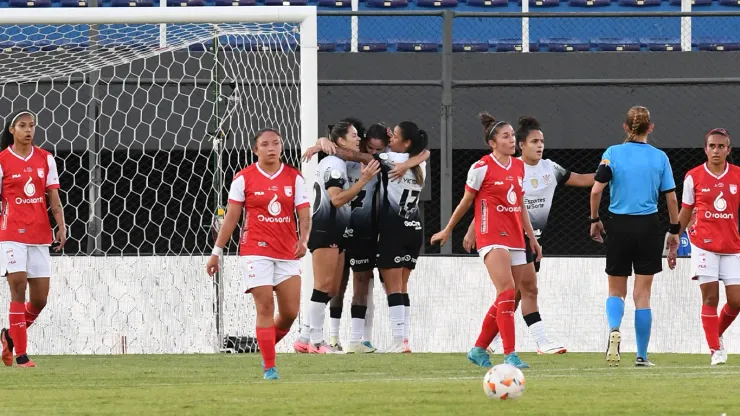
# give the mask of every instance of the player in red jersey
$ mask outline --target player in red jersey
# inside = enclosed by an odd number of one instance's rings
[[[2,213],[0,217],[0,264],[10,286],[9,329],[1,329],[0,338],[2,345],[2,361],[7,366],[12,366],[14,351],[18,367],[35,367],[35,363],[29,359],[26,353],[27,343],[27,330],[37,318],[47,303],[51,270],[49,247],[54,243],[56,251],[60,251],[66,242],[66,230],[59,192],[59,177],[53,155],[42,149],[33,145],[37,117],[29,110],[22,110],[10,116],[0,138],[0,196],[2,200]],[[47,193],[50,203],[51,211],[58,226],[56,237],[52,242],[52,233],[47,211]],[[26,289],[28,285],[30,302],[26,303]]]
[[[711,365],[726,364],[727,354],[722,341],[722,335],[738,314],[740,307],[740,236],[737,217],[740,207],[740,167],[726,162],[731,149],[730,136],[724,129],[713,129],[706,135],[704,150],[707,156],[707,162],[690,170],[685,176],[682,200],[682,208],[679,214],[681,229],[679,235],[687,228],[695,210],[695,219],[688,232],[691,248],[692,279],[698,280],[702,295],[702,305],[701,318],[707,342],[711,352]],[[717,311],[719,299],[719,281],[724,282],[727,301],[718,320]],[[669,267],[674,268],[676,261],[676,247],[669,252]]]
[[[298,313],[300,298],[300,258],[306,254],[311,224],[311,211],[304,179],[298,170],[281,162],[282,140],[280,133],[272,128],[258,131],[254,139],[254,152],[258,157],[258,161],[242,170],[234,177],[229,194],[229,206],[211,256],[206,266],[207,273],[212,276],[219,270],[220,258],[242,214],[242,210],[246,208],[246,216],[240,240],[239,252],[246,293],[251,293],[255,302],[257,314],[256,335],[263,361],[264,379],[279,379],[275,363],[275,344],[287,335]],[[276,295],[279,313],[274,317],[273,291]],[[298,235],[294,221],[296,212],[298,217]]]
[[[468,359],[479,366],[490,367],[491,363],[486,349],[500,329],[502,338],[506,363],[521,368],[529,367],[518,356],[514,350],[515,346],[515,286],[523,290],[537,283],[522,281],[532,274],[525,273],[527,261],[523,228],[529,239],[530,247],[535,254],[538,262],[541,258],[541,249],[535,236],[525,204],[523,189],[524,166],[521,160],[513,157],[516,148],[514,130],[509,123],[496,120],[486,112],[480,115],[484,128],[484,140],[492,148],[492,153],[485,156],[470,168],[463,198],[456,208],[445,229],[434,235],[430,241],[444,244],[448,239],[454,227],[465,214],[471,205],[475,202],[476,245],[498,294],[497,298],[484,319],[482,330],[474,348],[468,353]]]

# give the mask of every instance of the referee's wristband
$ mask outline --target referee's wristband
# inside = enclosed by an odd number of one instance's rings
[[[220,257],[223,255],[223,248],[215,246],[214,247],[212,251],[212,255],[214,255]]]
[[[600,221],[600,217],[595,217],[597,218],[590,218],[590,220],[589,220],[591,224],[598,223]]]
[[[671,234],[675,235],[679,234],[680,230],[680,224],[670,224],[668,232]]]

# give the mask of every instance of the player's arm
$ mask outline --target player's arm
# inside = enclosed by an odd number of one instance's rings
[[[416,155],[411,157],[405,162],[395,163],[395,166],[389,171],[388,175],[391,180],[400,180],[406,173],[410,169],[414,167],[418,166],[422,163],[426,162],[429,158],[430,154],[429,150],[425,149],[424,151]]]
[[[326,183],[327,191],[334,206],[338,208],[348,203],[357,196],[368,182],[380,172],[380,164],[371,158],[371,159],[367,166],[363,165],[361,167],[361,175],[358,181],[347,190],[343,190],[344,179],[334,181],[334,178]]]
[[[678,215],[679,233],[680,236],[690,225],[695,207],[695,202],[694,181],[692,175],[687,175],[684,181],[682,199],[682,206]]]
[[[214,255],[217,251],[219,252],[218,256],[221,256],[223,250],[228,242],[236,227],[241,216],[243,206],[243,202],[238,202],[230,200],[227,209],[221,228],[219,231],[214,247]]]
[[[48,190],[49,202],[51,211],[58,228],[55,241],[59,245],[54,249],[59,252],[66,242],[67,237],[66,234],[66,225],[64,217],[64,213],[62,203],[60,197],[58,188],[53,188]]]
[[[664,193],[665,195],[670,221],[669,231],[670,235],[668,240],[669,248],[673,248],[677,249],[679,242],[678,236],[680,231],[678,199],[675,191],[676,187],[671,165],[666,154],[664,157],[664,165],[663,174],[661,179],[660,192]]]
[[[297,259],[305,256],[306,252],[312,224],[312,212],[306,189],[305,181],[301,175],[297,175],[295,181],[294,190],[294,202],[299,224],[299,240],[295,249],[295,255]]]
[[[443,230],[433,235],[431,239],[431,244],[435,244],[436,242],[440,242],[440,245],[444,245],[449,238],[452,231],[457,224],[467,212],[473,203],[475,198],[476,193],[469,190],[466,188],[465,192],[459,204],[458,204],[446,226]]]
[[[567,186],[576,187],[592,187],[595,182],[595,174],[583,174],[575,173],[571,172],[570,176],[565,183]]]

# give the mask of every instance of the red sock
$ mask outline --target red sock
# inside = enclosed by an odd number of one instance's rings
[[[497,308],[495,301],[488,311],[484,319],[480,334],[474,346],[485,349],[489,347],[499,330],[496,320]]]
[[[36,309],[29,301],[25,305],[25,314],[26,328],[28,328],[34,323],[41,311],[40,309]]]
[[[719,350],[719,339],[718,326],[717,307],[714,307],[706,305],[702,305],[701,318],[706,340],[711,351]]]
[[[718,333],[721,337],[725,331],[732,323],[738,315],[740,311],[736,310],[732,308],[726,303],[720,312],[719,319]]]
[[[513,352],[515,348],[515,323],[514,318],[515,306],[515,290],[511,289],[500,293],[496,300],[497,308],[497,314],[496,319],[501,335],[504,350],[504,354],[509,354]]]
[[[27,344],[27,332],[25,316],[25,304],[22,302],[10,302],[9,317],[9,321],[10,325],[9,330],[9,334],[12,339],[16,356],[21,356],[26,354]]]
[[[257,327],[256,332],[257,340],[264,363],[264,370],[275,367],[275,360],[276,354],[275,350],[276,336],[275,326],[267,328],[261,328]]]
[[[290,329],[284,329],[276,327],[275,328],[275,341],[276,345],[278,343],[289,333]]]

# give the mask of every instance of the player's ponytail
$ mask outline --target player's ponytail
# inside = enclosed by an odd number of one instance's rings
[[[24,109],[15,112],[10,115],[7,119],[2,132],[0,136],[0,151],[4,150],[10,146],[14,143],[14,139],[10,129],[21,115],[26,114],[30,114],[35,120],[35,114],[28,110]]]
[[[427,147],[428,143],[428,134],[417,126],[414,122],[408,121],[403,121],[397,125],[401,131],[402,136],[402,140],[411,142],[406,151],[410,157],[417,155],[424,151]],[[415,176],[415,178],[419,186],[423,186],[424,178],[423,172],[421,166],[415,166],[413,169]]]
[[[488,145],[489,141],[494,139],[495,134],[498,132],[499,128],[509,124],[504,121],[498,121],[491,115],[487,112],[482,112],[478,114],[484,129],[484,133],[483,138],[485,143]]]

